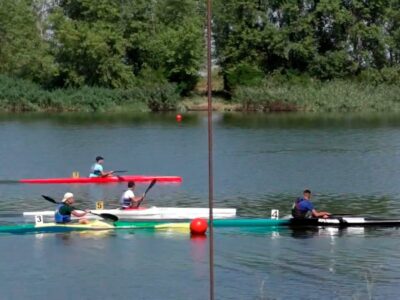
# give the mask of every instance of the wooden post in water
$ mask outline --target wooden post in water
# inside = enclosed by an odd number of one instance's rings
[[[208,108],[208,150],[209,192],[209,263],[210,285],[210,299],[213,300],[214,298],[214,241],[213,218],[213,144],[212,111],[212,63],[211,44],[212,20],[212,0],[207,0],[207,86]]]

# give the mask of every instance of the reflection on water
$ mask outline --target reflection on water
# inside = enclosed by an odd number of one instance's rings
[[[261,128],[296,129],[307,129],[322,130],[320,129],[334,130],[338,128],[347,128],[351,129],[364,128],[373,129],[382,128],[400,128],[400,122],[399,114],[395,113],[391,114],[385,113],[370,113],[348,114],[335,113],[329,114],[299,113],[271,114],[268,115],[255,113],[227,113],[223,115],[222,123],[225,126],[240,128]]]
[[[121,112],[121,113],[58,113],[50,114],[52,113],[37,113],[15,114],[0,113],[0,122],[5,123],[14,122],[21,123],[28,126],[33,123],[42,123],[44,122],[59,126],[71,126],[75,125],[80,127],[101,126],[118,126],[121,124],[134,124],[135,126],[149,124],[168,125],[176,125],[175,113],[162,113],[158,114],[152,113],[125,113]],[[186,114],[182,121],[185,127],[186,126],[196,125],[199,121],[199,114]]]

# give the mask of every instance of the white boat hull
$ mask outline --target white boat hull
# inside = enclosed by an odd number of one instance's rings
[[[208,219],[209,215],[209,208],[185,208],[163,207],[156,207],[154,206],[149,208],[133,210],[111,209],[92,210],[97,214],[106,213],[115,215],[122,219],[185,219],[204,218]],[[236,217],[236,208],[213,208],[213,218],[218,219],[231,218]],[[40,216],[47,217],[54,217],[54,211],[34,211],[30,212],[25,212],[22,214],[26,217]],[[84,218],[97,219],[102,219],[92,214],[87,214]]]

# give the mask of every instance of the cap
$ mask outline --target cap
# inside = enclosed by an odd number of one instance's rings
[[[96,158],[96,162],[100,161],[98,160],[102,160],[105,159],[101,156],[97,156]]]
[[[63,202],[64,202],[69,199],[74,197],[73,193],[68,192],[66,193],[65,193],[63,198],[62,201]]]

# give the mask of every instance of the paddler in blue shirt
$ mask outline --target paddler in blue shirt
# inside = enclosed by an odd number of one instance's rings
[[[104,160],[104,158],[100,156],[97,156],[96,158],[96,162],[91,168],[91,172],[89,176],[90,177],[106,177],[110,176],[115,172],[113,171],[104,172],[102,164],[103,164]]]
[[[71,215],[80,218],[86,215],[89,211],[79,212],[77,212],[73,206],[72,206],[75,201],[74,199],[74,195],[72,193],[68,192],[63,196],[62,203],[58,205],[55,214],[55,221],[56,223],[63,224],[71,222]],[[84,219],[80,219],[79,222],[81,224],[87,224],[88,220]]]
[[[318,218],[322,217],[323,218],[328,218],[331,214],[328,212],[322,211],[318,212],[314,207],[313,203],[310,201],[311,197],[311,191],[307,189],[303,191],[303,197],[297,199],[293,205],[292,210],[292,216],[296,218],[308,218],[313,217]]]
[[[128,184],[128,188],[123,194],[120,201],[122,210],[123,209],[134,208],[138,208],[143,200],[144,196],[145,195],[139,196],[135,196],[134,194],[135,184],[133,181],[129,181]]]

